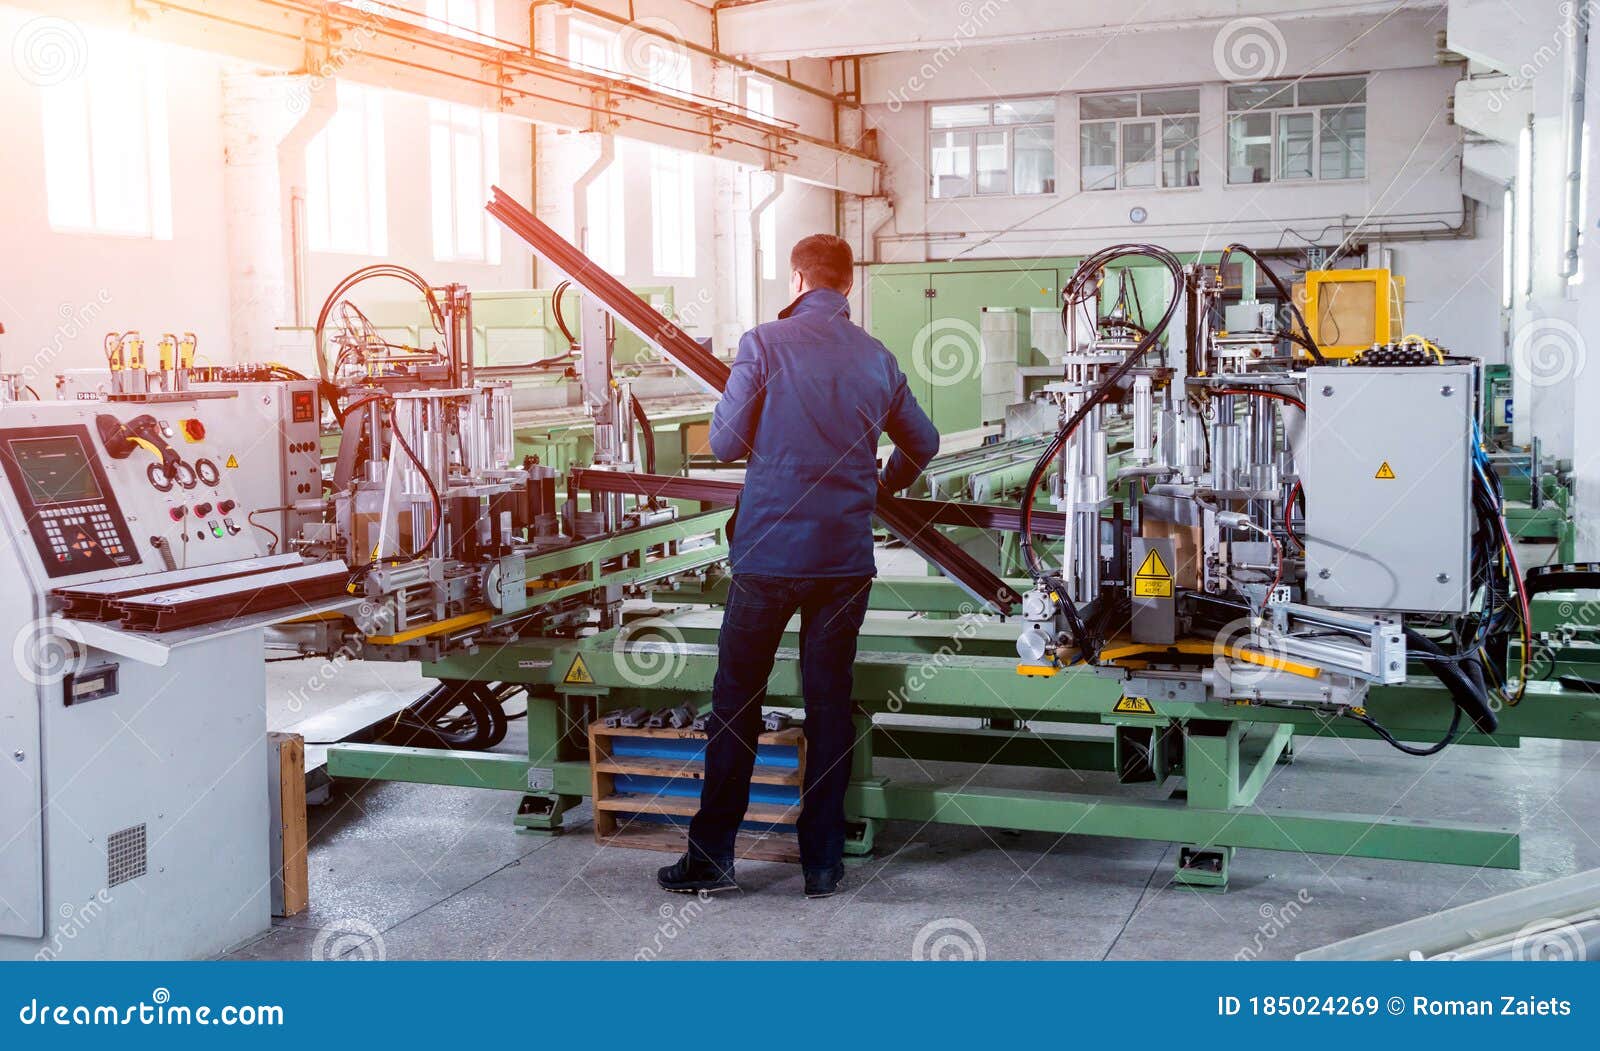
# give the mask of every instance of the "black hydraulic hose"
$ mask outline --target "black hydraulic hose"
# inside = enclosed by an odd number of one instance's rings
[[[1293,295],[1281,279],[1254,250],[1240,243],[1231,243],[1224,248],[1219,261],[1219,273],[1225,266],[1230,256],[1235,250],[1249,257],[1267,277],[1289,308],[1292,317],[1301,330],[1301,337],[1289,336],[1293,341],[1307,350],[1318,364],[1326,364],[1326,359],[1316,344],[1303,315],[1294,301]]]
[[[1141,255],[1156,259],[1168,268],[1174,279],[1174,292],[1163,315],[1064,424],[1037,460],[1024,488],[1021,504],[1021,548],[1031,575],[1037,580],[1045,575],[1032,545],[1031,522],[1035,492],[1050,463],[1083,420],[1155,344],[1165,332],[1181,301],[1185,282],[1182,264],[1170,253],[1156,246],[1128,244],[1114,246],[1084,260],[1075,272],[1064,293],[1063,322],[1065,327],[1067,314],[1083,301],[1079,294],[1084,284],[1114,259],[1132,255]]]
[[[1436,642],[1412,628],[1406,627],[1404,631],[1409,649],[1420,652],[1417,659],[1435,675],[1449,692],[1456,706],[1471,718],[1476,729],[1485,734],[1494,733],[1498,727],[1498,718],[1489,704],[1480,666],[1477,659],[1469,656],[1458,658],[1445,652]]]
[[[565,292],[571,285],[570,279],[563,279],[555,288],[552,293],[552,314],[557,325],[570,347],[576,347],[578,343],[562,316],[562,307]]]
[[[437,538],[441,526],[444,510],[439,493],[421,460],[417,456],[406,442],[401,434],[393,404],[391,399],[388,409],[392,438],[400,447],[416,467],[429,492],[434,512],[430,530],[426,540],[403,560],[416,561],[425,554]]]
[[[1433,745],[1422,747],[1408,745],[1394,737],[1389,731],[1369,715],[1350,713],[1351,717],[1365,725],[1383,740],[1398,750],[1408,755],[1423,757],[1432,755],[1440,752],[1454,742],[1458,733],[1462,716],[1462,710],[1458,705],[1454,710],[1451,723],[1444,737]]]
[[[1051,462],[1084,419],[1155,344],[1167,328],[1182,298],[1185,282],[1182,264],[1170,253],[1154,245],[1122,244],[1106,249],[1081,261],[1064,292],[1063,327],[1067,328],[1068,313],[1084,302],[1083,288],[1091,279],[1097,282],[1104,267],[1113,260],[1131,255],[1148,256],[1167,266],[1174,279],[1174,292],[1163,315],[1063,425],[1036,462],[1024,487],[1021,504],[1020,544],[1031,576],[1050,587],[1063,608],[1073,638],[1085,663],[1092,662],[1094,649],[1078,609],[1061,579],[1045,573],[1033,545],[1031,527],[1033,504],[1037,489]]]
[[[350,289],[366,280],[381,277],[392,277],[408,282],[422,292],[436,330],[443,334],[445,327],[444,314],[431,287],[416,271],[393,264],[376,264],[355,270],[340,281],[326,299],[319,313],[314,329],[313,349],[322,383],[332,385],[323,346],[324,333],[328,318],[335,306]]]

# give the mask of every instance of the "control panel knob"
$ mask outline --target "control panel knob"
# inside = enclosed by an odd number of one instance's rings
[[[223,499],[217,505],[218,512],[224,515],[231,513],[237,505],[230,499]]]
[[[187,510],[186,505],[177,505],[169,508],[169,515],[173,521],[180,521],[185,517]]]
[[[194,514],[198,517],[203,518],[210,514],[212,510],[212,505],[208,502],[202,502],[194,505]]]

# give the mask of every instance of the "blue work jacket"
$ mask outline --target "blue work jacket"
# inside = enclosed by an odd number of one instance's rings
[[[807,291],[780,313],[779,320],[759,326],[743,335],[723,397],[716,406],[710,428],[710,448],[721,461],[749,461],[730,551],[733,572],[790,577],[870,576],[876,572],[870,520],[880,486],[894,493],[912,484],[939,449],[939,434],[912,394],[896,359],[882,344],[850,320],[846,297],[830,288]],[[896,446],[880,477],[877,465],[879,438],[886,433]]]

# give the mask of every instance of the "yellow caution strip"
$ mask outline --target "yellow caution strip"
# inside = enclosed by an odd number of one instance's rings
[[[1105,647],[1098,656],[1103,663],[1133,662],[1146,663],[1151,660],[1158,660],[1162,653],[1178,653],[1188,655],[1211,655],[1219,651],[1214,641],[1203,639],[1184,639],[1168,644],[1151,644],[1131,643]],[[1220,651],[1227,657],[1275,670],[1282,671],[1308,678],[1317,678],[1321,673],[1320,667],[1293,661],[1258,651],[1236,646],[1224,646]]]
[[[365,641],[369,643],[381,645],[393,645],[436,634],[444,633],[484,623],[492,619],[492,614],[488,611],[479,611],[461,615],[441,621],[433,622],[390,635],[367,635]]]

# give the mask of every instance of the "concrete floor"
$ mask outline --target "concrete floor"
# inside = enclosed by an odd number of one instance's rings
[[[405,784],[338,785],[329,803],[312,811],[311,908],[231,953],[229,958],[548,959],[686,958],[886,959],[977,954],[993,959],[1091,959],[1278,958],[1494,894],[1600,865],[1600,745],[1535,741],[1515,750],[1459,746],[1427,759],[1404,756],[1379,743],[1301,738],[1293,765],[1277,767],[1258,801],[1263,808],[1375,814],[1520,827],[1523,868],[1507,871],[1248,850],[1236,851],[1228,893],[1198,892],[1171,884],[1177,849],[1164,843],[902,823],[885,825],[876,857],[851,867],[843,894],[821,902],[802,899],[798,868],[766,863],[740,863],[741,891],[702,901],[657,890],[652,874],[670,855],[595,847],[587,804],[567,814],[565,835],[549,838],[516,832],[512,824],[516,795]],[[314,696],[302,688],[314,666],[269,664],[270,719],[275,726],[369,689],[418,689],[422,681],[410,666],[350,665]],[[1117,789],[1110,774],[1039,773],[881,761],[879,771],[904,782],[973,778],[973,784],[1151,794],[1152,788]],[[525,752],[523,725],[515,723],[500,751]]]

